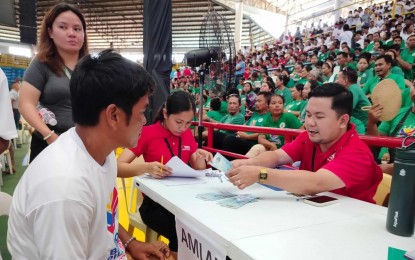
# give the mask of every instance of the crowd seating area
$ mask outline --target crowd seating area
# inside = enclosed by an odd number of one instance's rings
[[[203,107],[206,113],[210,110],[210,101],[217,96],[222,102],[219,112],[226,116],[226,102],[228,95],[236,92],[232,89],[238,89],[242,102],[240,112],[245,114],[246,121],[255,111],[255,106],[248,104],[256,101],[247,100],[250,90],[245,90],[243,85],[250,84],[252,92],[258,93],[264,89],[264,84],[268,85],[271,92],[282,95],[285,93],[285,99],[294,99],[291,103],[286,101],[284,113],[293,113],[303,122],[304,111],[292,109],[292,102],[307,102],[307,96],[302,94],[302,89],[312,86],[315,81],[320,85],[325,83],[334,82],[342,83],[337,79],[339,72],[345,69],[355,70],[358,77],[356,84],[360,86],[369,99],[373,88],[369,91],[369,86],[365,86],[371,78],[376,78],[370,84],[381,81],[385,75],[380,76],[375,67],[375,60],[385,54],[392,57],[391,69],[387,77],[392,75],[396,82],[406,82],[402,89],[402,108],[414,105],[409,93],[414,81],[415,39],[414,25],[415,17],[415,1],[398,2],[394,5],[392,0],[366,7],[360,7],[352,11],[329,27],[328,22],[321,20],[318,24],[302,29],[298,27],[295,33],[282,34],[280,38],[271,43],[266,43],[261,47],[256,46],[246,47],[239,51],[235,58],[234,76],[226,75],[228,70],[225,65],[222,69],[224,76],[210,75],[208,70],[202,67],[192,68],[184,66],[172,73],[171,91],[181,90],[188,91],[194,95],[199,107]],[[367,134],[367,111],[363,118],[354,118],[351,122],[362,127],[361,135],[364,140]],[[392,136],[401,138],[414,132],[408,129]],[[386,143],[369,141],[370,145],[390,147],[387,140]],[[203,83],[204,92],[200,94],[201,76],[205,71],[206,77]],[[289,76],[289,81],[281,87],[281,75]],[[400,141],[392,139],[393,146],[400,146]],[[300,97],[295,97],[293,93],[297,89],[300,93]],[[257,133],[257,128],[244,130]],[[283,129],[278,135],[282,135],[289,130]],[[284,88],[288,89],[291,95],[287,94]],[[219,128],[228,128],[224,124]],[[267,129],[268,133],[275,129]],[[399,77],[399,81],[394,78]]]

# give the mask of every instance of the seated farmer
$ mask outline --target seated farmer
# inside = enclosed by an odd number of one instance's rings
[[[244,115],[240,113],[241,101],[240,96],[236,94],[231,94],[228,98],[228,113],[223,117],[219,123],[226,124],[242,125],[245,121],[245,119]],[[213,147],[218,148],[222,146],[223,139],[228,135],[236,135],[236,131],[228,130],[215,130],[214,133],[213,143]],[[207,139],[207,131],[206,129],[203,133],[203,137]]]
[[[282,128],[299,129],[302,125],[298,118],[294,115],[290,113],[284,111],[284,105],[285,101],[283,96],[276,94],[274,94],[271,98],[269,106],[269,111],[270,111],[264,119],[263,127]],[[284,143],[284,136],[273,134],[262,134],[264,133],[258,135],[258,143],[249,150],[246,156],[250,158],[254,157],[266,151],[270,151],[275,150],[281,147]]]
[[[232,135],[227,135],[223,140],[221,149],[235,153],[244,154],[249,151],[251,147],[258,143],[258,139],[259,133],[237,131],[236,136]],[[272,94],[269,92],[259,92],[257,96],[256,106],[256,111],[252,115],[248,121],[246,121],[245,125],[250,126],[263,126],[265,119],[269,113],[269,105],[271,98]]]
[[[210,110],[205,114],[204,115],[203,119],[204,121],[215,122],[219,122],[223,117],[223,116],[220,112],[221,102],[219,98],[213,98],[210,103]]]
[[[228,174],[231,182],[241,190],[258,181],[265,184],[275,186],[296,194],[306,194],[310,195],[328,191],[369,202],[374,203],[373,197],[382,178],[382,171],[376,163],[370,150],[359,138],[354,126],[349,123],[352,109],[352,94],[342,86],[336,83],[326,83],[310,92],[310,97],[307,107],[307,114],[305,122],[306,131],[301,134],[292,142],[286,144],[280,149],[263,153],[254,158],[232,161],[233,167]],[[275,169],[278,165],[289,164],[296,161],[301,161],[300,169],[288,171]]]

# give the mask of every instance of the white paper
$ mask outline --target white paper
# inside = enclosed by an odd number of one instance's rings
[[[163,185],[168,186],[175,186],[186,185],[203,184],[207,182],[203,179],[194,177],[192,178],[173,177],[166,177],[164,178],[159,180]]]
[[[169,176],[174,177],[205,177],[206,173],[205,172],[207,171],[203,170],[195,170],[183,162],[179,157],[175,156],[168,161],[166,165],[172,169],[172,174]]]

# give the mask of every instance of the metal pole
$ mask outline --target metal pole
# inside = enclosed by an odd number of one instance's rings
[[[201,148],[202,148],[202,144],[203,138],[202,139],[203,127],[203,104],[204,106],[203,99],[203,93],[204,81],[202,82],[200,82],[200,93],[199,97],[200,101],[199,113],[198,132],[198,147]],[[206,69],[204,68],[202,69],[205,70],[201,73],[206,73]]]

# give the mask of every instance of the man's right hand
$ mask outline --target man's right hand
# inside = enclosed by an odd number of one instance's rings
[[[380,116],[382,115],[383,107],[382,105],[378,104],[375,105],[374,104],[368,112],[368,122],[374,124],[376,124],[379,120]]]

